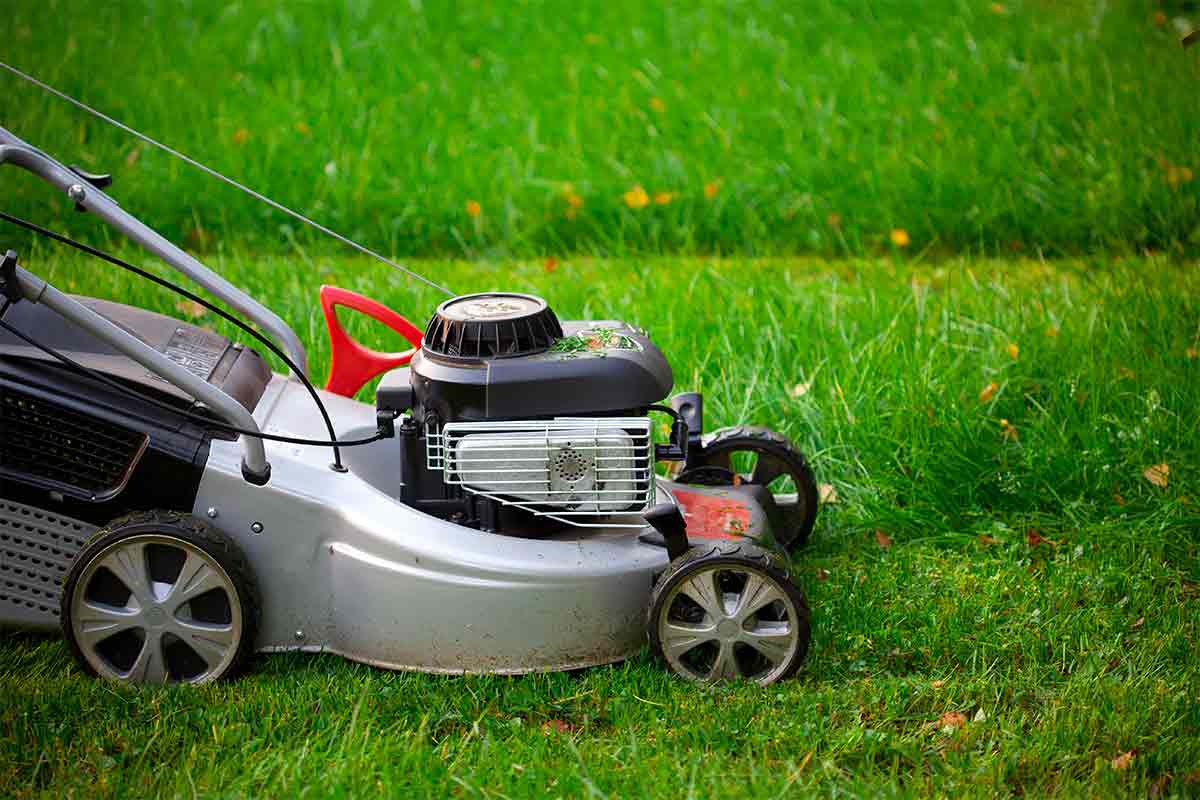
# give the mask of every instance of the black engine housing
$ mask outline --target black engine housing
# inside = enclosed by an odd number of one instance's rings
[[[620,321],[570,321],[561,323],[542,299],[527,295],[494,293],[461,297],[442,304],[427,327],[425,345],[412,359],[409,370],[398,370],[383,378],[376,396],[380,412],[400,413],[411,410],[420,422],[431,415],[442,422],[609,415],[635,412],[666,398],[673,385],[673,373],[664,356],[643,331]]]

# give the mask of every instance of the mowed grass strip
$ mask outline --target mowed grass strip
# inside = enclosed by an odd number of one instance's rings
[[[890,0],[880,3],[809,2],[575,3],[276,3],[267,1],[173,3],[9,2],[5,60],[279,200],[383,251],[419,256],[608,255],[680,253],[864,255],[892,251],[1022,255],[1196,250],[1200,122],[1197,55],[1178,46],[1194,9],[1182,2],[1048,3],[1031,0]],[[247,241],[278,251],[313,237],[305,228],[5,73],[0,78],[7,127],[70,164],[116,173],[115,196],[178,240],[204,251]],[[4,185],[7,210],[91,230],[63,197],[15,173]]]
[[[765,797],[807,791],[851,795],[1131,795],[1200,792],[1200,559],[1197,536],[1200,278],[1194,266],[1153,259],[1056,263],[965,260],[928,268],[880,260],[835,262],[580,259],[519,264],[430,262],[420,268],[460,291],[504,288],[541,293],[564,318],[622,318],[645,325],[673,361],[677,387],[704,390],[709,427],[752,421],[778,428],[799,441],[837,501],[824,507],[811,545],[794,562],[814,609],[814,648],[798,678],[776,686],[695,687],[669,675],[645,653],[629,663],[570,674],[452,677],[390,673],[329,657],[269,656],[237,682],[206,687],[126,690],[82,677],[58,640],[8,636],[0,647],[0,794],[22,797],[183,795],[362,795],[496,797]],[[265,259],[225,255],[214,266],[269,301],[310,343],[317,376],[329,362],[314,288],[323,280],[366,292],[421,321],[438,298],[372,266],[315,256]],[[38,249],[25,264],[61,286],[187,316],[195,310],[101,265]],[[391,340],[361,318],[347,317],[357,335],[383,349]],[[1146,468],[1168,464],[1166,486],[1147,480]]]

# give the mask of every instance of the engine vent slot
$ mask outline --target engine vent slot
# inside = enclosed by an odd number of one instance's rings
[[[101,501],[120,493],[148,442],[147,435],[5,387],[0,389],[0,474],[86,500]]]
[[[482,293],[453,298],[441,303],[424,333],[423,348],[430,353],[445,357],[477,360],[484,359],[517,357],[543,352],[564,335],[558,318],[543,299],[530,295],[511,293]]]
[[[655,488],[650,421],[645,417],[619,418],[562,418],[540,421],[498,421],[448,423],[434,436],[427,430],[427,464],[443,470],[445,482],[514,507],[580,527],[643,527],[641,515],[653,501]]]
[[[0,619],[17,621],[22,624],[49,627],[57,626],[61,583],[72,561],[96,528],[89,524],[35,507],[0,499]]]

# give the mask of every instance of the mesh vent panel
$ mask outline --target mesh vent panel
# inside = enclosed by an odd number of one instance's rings
[[[146,443],[145,435],[6,388],[0,388],[0,470],[17,477],[33,478],[35,482],[57,486],[71,493],[98,499],[115,494],[123,485]]]

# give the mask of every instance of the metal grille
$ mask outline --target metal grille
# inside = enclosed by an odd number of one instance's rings
[[[20,624],[56,624],[59,613],[59,596],[61,583],[71,562],[96,528],[92,525],[34,507],[0,499],[0,621],[11,621]]]
[[[545,421],[515,421],[447,423],[440,432],[426,432],[427,463],[431,469],[443,469],[445,482],[532,513],[582,527],[643,527],[640,516],[652,501],[654,489],[650,420],[643,417],[617,418],[561,418]],[[589,518],[608,517],[607,522],[589,522]],[[633,518],[622,523],[621,517]]]
[[[60,490],[64,493],[92,500],[103,500],[116,494],[122,489],[147,443],[146,435],[0,386],[0,473]]]

